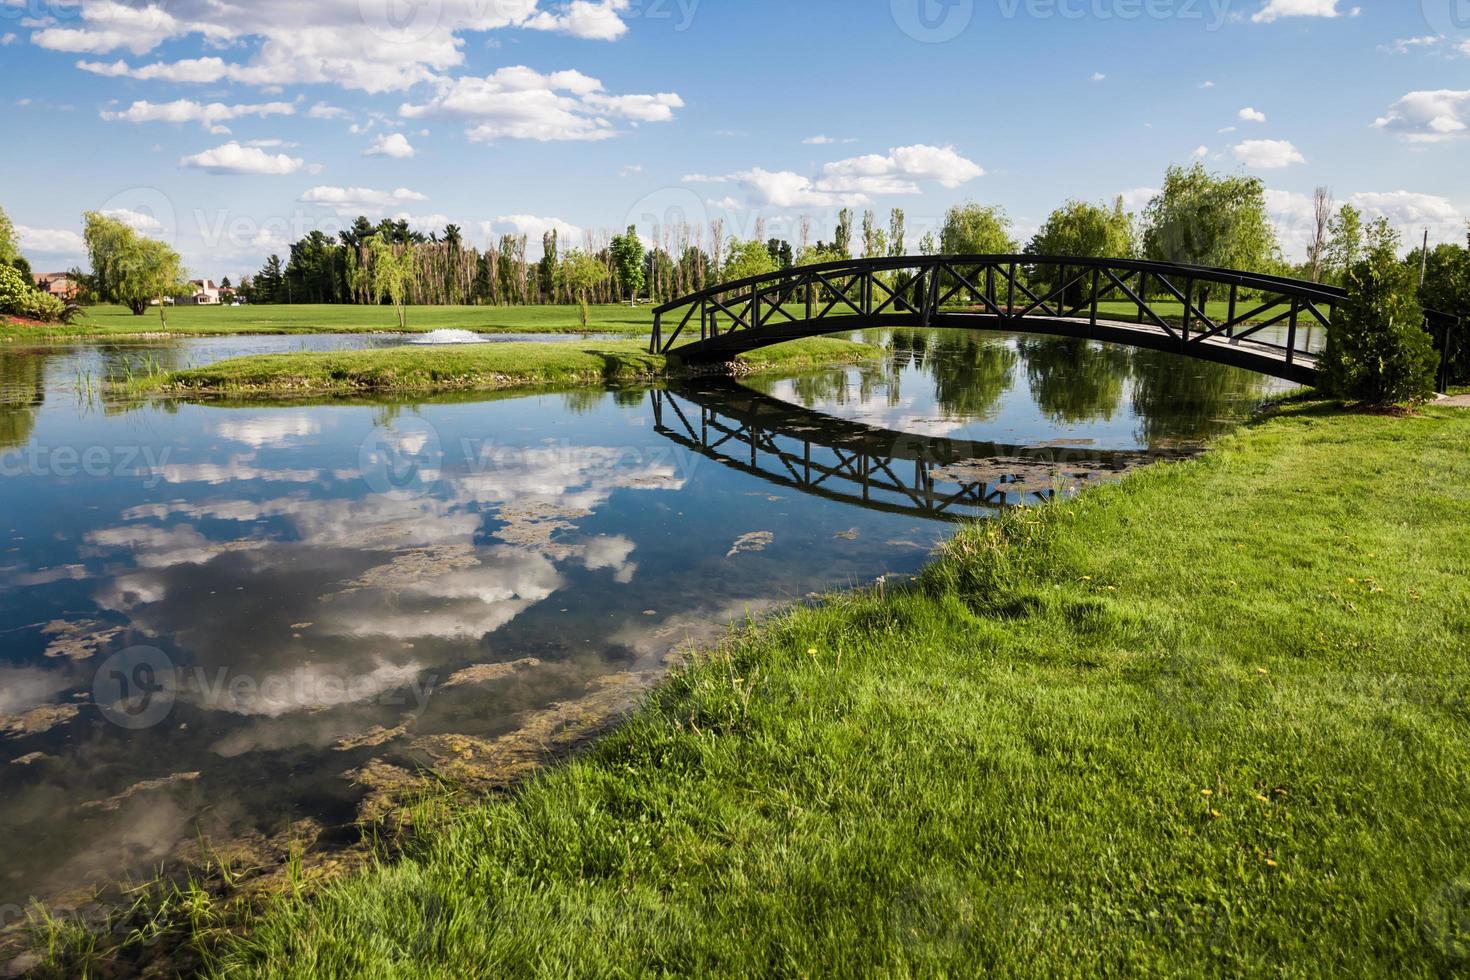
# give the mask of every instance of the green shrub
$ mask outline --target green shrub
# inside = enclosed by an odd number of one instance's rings
[[[1329,335],[1322,366],[1328,392],[1341,399],[1379,405],[1421,402],[1433,395],[1438,358],[1429,335],[1423,330],[1424,315],[1417,299],[1413,276],[1388,250],[1379,250],[1351,268],[1347,277],[1348,296]]]
[[[22,309],[18,311],[21,316],[34,320],[47,323],[53,323],[61,320],[66,310],[66,304],[58,298],[49,294],[38,291],[32,291],[23,304]]]
[[[20,309],[30,294],[36,293],[32,283],[26,280],[19,271],[7,264],[0,264],[0,311],[20,315]]]
[[[67,305],[57,298],[36,289],[32,281],[11,266],[0,266],[0,311],[16,316],[48,323],[62,321],[67,314]]]

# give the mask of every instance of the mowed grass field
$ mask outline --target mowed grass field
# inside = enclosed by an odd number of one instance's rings
[[[166,333],[183,335],[352,333],[357,332],[399,332],[398,321],[391,306],[302,305],[169,308]],[[410,307],[407,312],[407,331],[424,332],[440,329],[461,329],[482,332],[572,333],[593,332],[645,336],[651,331],[653,320],[652,305],[633,307],[623,304],[592,306],[589,327],[583,328],[577,306],[511,306]],[[121,306],[99,306],[86,309],[86,316],[70,326],[33,327],[10,324],[0,326],[0,340],[53,339],[76,337],[122,337],[166,332],[155,309],[140,318]],[[1136,317],[1137,307],[1120,301],[1100,304],[1100,315],[1132,321]],[[1182,304],[1157,301],[1151,305],[1173,323],[1182,318]],[[1228,303],[1210,302],[1206,310],[1211,319],[1222,323],[1228,314]],[[1315,321],[1303,316],[1302,329]],[[674,329],[682,312],[665,329]],[[697,318],[693,324],[693,336],[699,335]],[[793,305],[790,313],[799,316],[803,312]],[[1238,312],[1247,312],[1249,307],[1243,304]]]
[[[633,718],[591,750],[499,799],[423,808],[409,854],[306,895],[280,897],[217,948],[212,973],[228,977],[699,976],[1452,976],[1470,969],[1470,603],[1470,557],[1470,411],[1440,408],[1398,419],[1299,402],[1225,439],[1205,458],[1148,468],[1074,499],[961,530],[914,585],[841,594],[740,633],[674,674]],[[85,963],[55,959],[54,973],[73,976]]]
[[[390,306],[297,305],[228,307],[170,307],[167,314],[167,333],[183,335],[400,332],[396,315]],[[575,333],[583,332],[648,334],[653,320],[650,306],[602,305],[591,307],[591,326],[583,328],[577,306],[517,306],[409,307],[406,326],[409,332],[425,332],[438,329],[461,329],[486,332]],[[87,307],[86,316],[69,327],[0,327],[5,338],[61,336],[123,336],[164,332],[156,308],[140,318],[121,306]]]

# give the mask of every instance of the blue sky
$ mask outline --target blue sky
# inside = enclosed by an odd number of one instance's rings
[[[426,229],[454,220],[476,244],[503,232],[558,227],[578,241],[636,222],[647,236],[678,219],[723,221],[726,234],[800,237],[801,216],[810,217],[812,239],[829,238],[837,208],[906,209],[910,250],[951,204],[971,199],[1005,206],[1022,240],[1064,198],[1145,200],[1167,165],[1201,158],[1213,169],[1263,177],[1288,255],[1300,254],[1313,189],[1319,185],[1418,236],[1427,225],[1436,241],[1461,238],[1470,201],[1470,0],[669,0],[0,0],[0,68],[11,136],[0,167],[0,196],[38,269],[79,263],[80,212],[113,211],[178,247],[196,276],[239,276],[313,227],[335,230],[354,214],[405,216]]]

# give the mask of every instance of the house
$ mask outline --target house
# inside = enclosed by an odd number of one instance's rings
[[[190,305],[199,306],[220,305],[222,301],[220,288],[211,280],[193,280],[190,284],[194,289],[194,293],[190,296],[181,297],[176,300],[176,305]]]
[[[34,274],[34,280],[38,289],[64,302],[72,300],[76,297],[78,285],[68,273],[40,273]]]

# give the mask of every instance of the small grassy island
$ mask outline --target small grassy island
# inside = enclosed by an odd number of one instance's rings
[[[656,380],[680,368],[663,355],[649,354],[643,341],[600,341],[596,342],[500,343],[438,347],[402,347],[319,353],[275,354],[236,358],[197,369],[153,375],[130,380],[122,387],[131,394],[210,395],[269,395],[486,390],[543,386]],[[869,360],[881,356],[882,350],[874,345],[828,338],[815,338],[782,344],[741,356],[737,370],[749,373],[775,370],[790,371]]]

